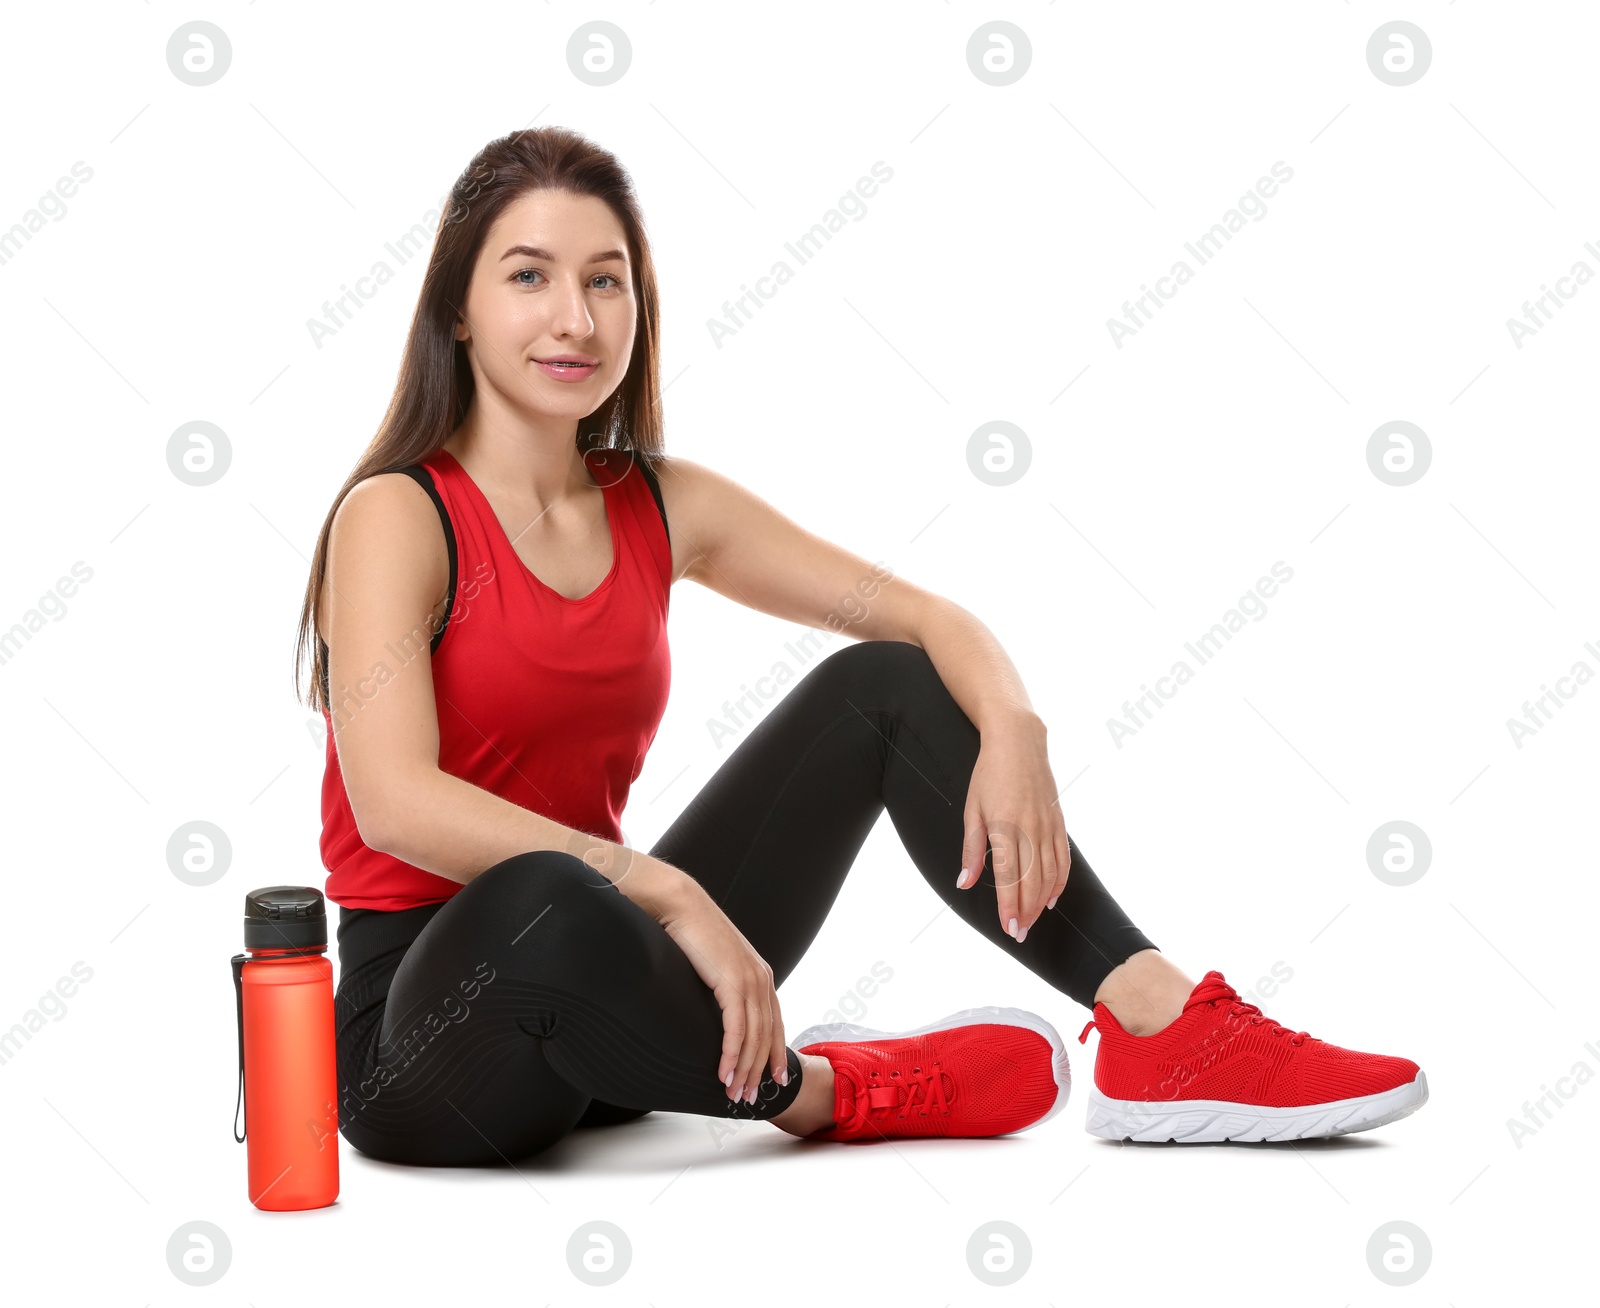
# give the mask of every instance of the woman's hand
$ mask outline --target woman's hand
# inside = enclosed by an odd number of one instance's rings
[[[781,1014],[771,968],[713,900],[702,891],[659,921],[682,949],[721,1006],[724,1026],[723,1050],[716,1077],[724,1082],[730,1103],[744,1097],[753,1103],[760,1081],[769,1075],[780,1084],[788,1084],[787,1051]]]
[[[1046,748],[1044,723],[1035,715],[1026,715],[1003,727],[983,731],[979,755],[970,781],[964,813],[965,833],[959,889],[977,884],[987,847],[991,845],[1001,927],[1021,942],[1029,928],[1064,891],[1070,865],[1070,847]]]

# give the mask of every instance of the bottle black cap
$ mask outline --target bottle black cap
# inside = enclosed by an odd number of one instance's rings
[[[300,949],[327,945],[327,921],[323,894],[315,888],[280,885],[253,890],[246,895],[244,926],[244,946],[250,950],[285,948]]]

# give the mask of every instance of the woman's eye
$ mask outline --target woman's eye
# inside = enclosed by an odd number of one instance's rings
[[[537,284],[523,279],[528,276],[535,275],[542,278],[543,274],[538,269],[526,268],[518,271],[512,275],[512,280],[521,285],[528,286]],[[617,289],[621,284],[621,279],[614,274],[596,274],[596,280],[605,280],[611,284],[601,289]]]

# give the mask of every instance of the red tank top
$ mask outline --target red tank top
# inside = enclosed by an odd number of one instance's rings
[[[565,598],[534,576],[516,553],[483,493],[454,456],[442,448],[424,461],[454,541],[453,595],[445,625],[432,639],[431,669],[437,707],[440,769],[571,828],[621,842],[620,817],[665,709],[671,677],[667,622],[672,566],[668,533],[649,484],[627,451],[591,450],[584,458],[603,492],[613,551],[612,569],[593,592],[576,600]],[[341,774],[330,712],[323,709],[328,728],[322,796],[321,856],[328,872],[324,896],[344,907],[396,910],[445,901],[464,885],[367,847],[357,831]],[[389,647],[396,661],[421,652]]]

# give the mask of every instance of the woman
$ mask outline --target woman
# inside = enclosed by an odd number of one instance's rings
[[[485,147],[455,184],[439,227],[390,410],[323,523],[302,613],[298,657],[314,639],[312,704],[329,722],[321,848],[339,918],[338,1050],[341,1133],[364,1154],[416,1164],[487,1164],[540,1152],[578,1126],[623,1122],[655,1109],[768,1121],[795,1136],[826,1140],[1001,1134],[1043,1123],[1063,1106],[1068,1086],[1065,1043],[1043,1017],[1011,1008],[973,1008],[897,1035],[842,1025],[809,1029],[789,1047],[776,992],[815,937],[869,831],[886,807],[917,869],[966,923],[1092,1012],[1100,1037],[1088,1129],[1114,1139],[1289,1139],[1367,1129],[1416,1109],[1427,1095],[1417,1063],[1340,1049],[1274,1024],[1212,970],[1195,984],[1122,911],[1065,831],[1040,721],[1007,655],[973,614],[807,532],[723,475],[662,452],[658,298],[649,245],[628,176],[612,156],[563,128],[516,132]],[[648,854],[621,846],[620,815],[663,712],[671,673],[665,622],[671,584],[686,577],[767,613],[856,638],[812,667],[764,716]]]

